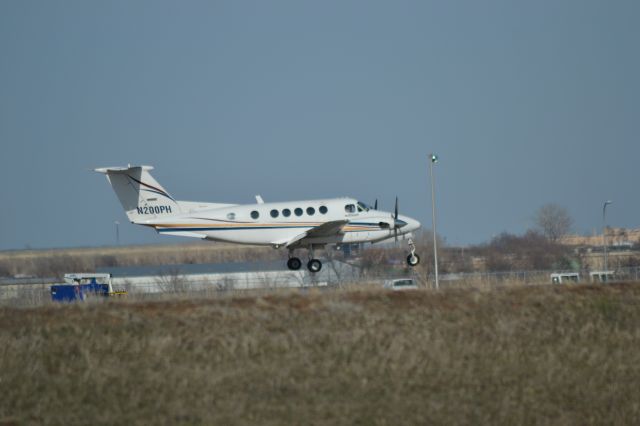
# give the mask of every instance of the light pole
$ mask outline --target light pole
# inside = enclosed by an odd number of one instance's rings
[[[116,245],[119,245],[119,228],[120,222],[116,220],[114,223],[115,224],[116,238]]]
[[[606,207],[614,202],[608,199],[603,206],[603,244],[604,252],[603,250],[604,262],[604,275],[603,280],[607,282],[608,260],[607,249],[606,226]]]
[[[435,283],[435,288],[439,290],[438,264],[437,257],[436,227],[436,220],[435,197],[435,188],[433,172],[433,166],[438,160],[438,156],[434,153],[430,153],[430,168],[431,190],[432,212],[432,227],[433,239],[434,261]]]

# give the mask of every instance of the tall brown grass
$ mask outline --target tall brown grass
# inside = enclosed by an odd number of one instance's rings
[[[64,273],[73,272],[93,272],[100,267],[172,264],[214,263],[282,259],[286,257],[285,253],[268,247],[246,246],[217,243],[190,243],[182,244],[111,247],[13,251],[0,252],[0,276],[5,275],[12,276],[20,274],[31,275],[42,277],[61,277]]]
[[[370,290],[271,294],[255,296],[230,295],[197,299],[188,297],[162,301],[137,301],[0,309],[0,423],[81,424],[469,424],[637,424],[640,419],[640,302],[640,285],[514,288],[486,291],[463,289],[444,291],[387,292]]]

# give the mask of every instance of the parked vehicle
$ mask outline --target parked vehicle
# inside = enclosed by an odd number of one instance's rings
[[[580,277],[579,273],[575,272],[576,273],[551,273],[551,282],[554,284],[572,283],[576,283],[580,282]]]
[[[391,290],[398,291],[407,290],[418,289],[418,287],[414,281],[410,278],[401,278],[403,279],[398,279],[386,280],[383,287]]]
[[[606,282],[615,280],[615,272],[610,270],[605,271],[604,270],[600,271],[591,271],[590,274],[590,281],[593,282]]]
[[[64,278],[65,284],[55,284],[51,286],[51,296],[53,301],[65,302],[78,301],[82,301],[94,297],[104,297],[125,295],[127,291],[114,291],[111,282],[111,275],[103,273],[78,273],[74,274],[65,274]]]

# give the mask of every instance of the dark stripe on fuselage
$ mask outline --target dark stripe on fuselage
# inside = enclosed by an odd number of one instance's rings
[[[254,230],[277,229],[287,229],[308,228],[312,229],[316,226],[302,225],[291,225],[287,226],[271,226],[231,227],[175,227],[167,228],[157,227],[158,232],[172,232],[195,231],[218,231],[241,230]],[[377,230],[381,229],[377,225],[375,226],[367,225],[373,229],[350,230],[344,232],[359,232]]]

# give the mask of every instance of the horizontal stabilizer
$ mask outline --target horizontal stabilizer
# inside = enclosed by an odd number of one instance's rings
[[[154,167],[146,165],[134,166],[129,165],[128,167],[111,167],[97,168],[93,170],[99,173],[107,174],[114,173],[112,174],[118,173],[125,174],[131,171],[139,169],[145,171],[149,171],[154,169]]]

